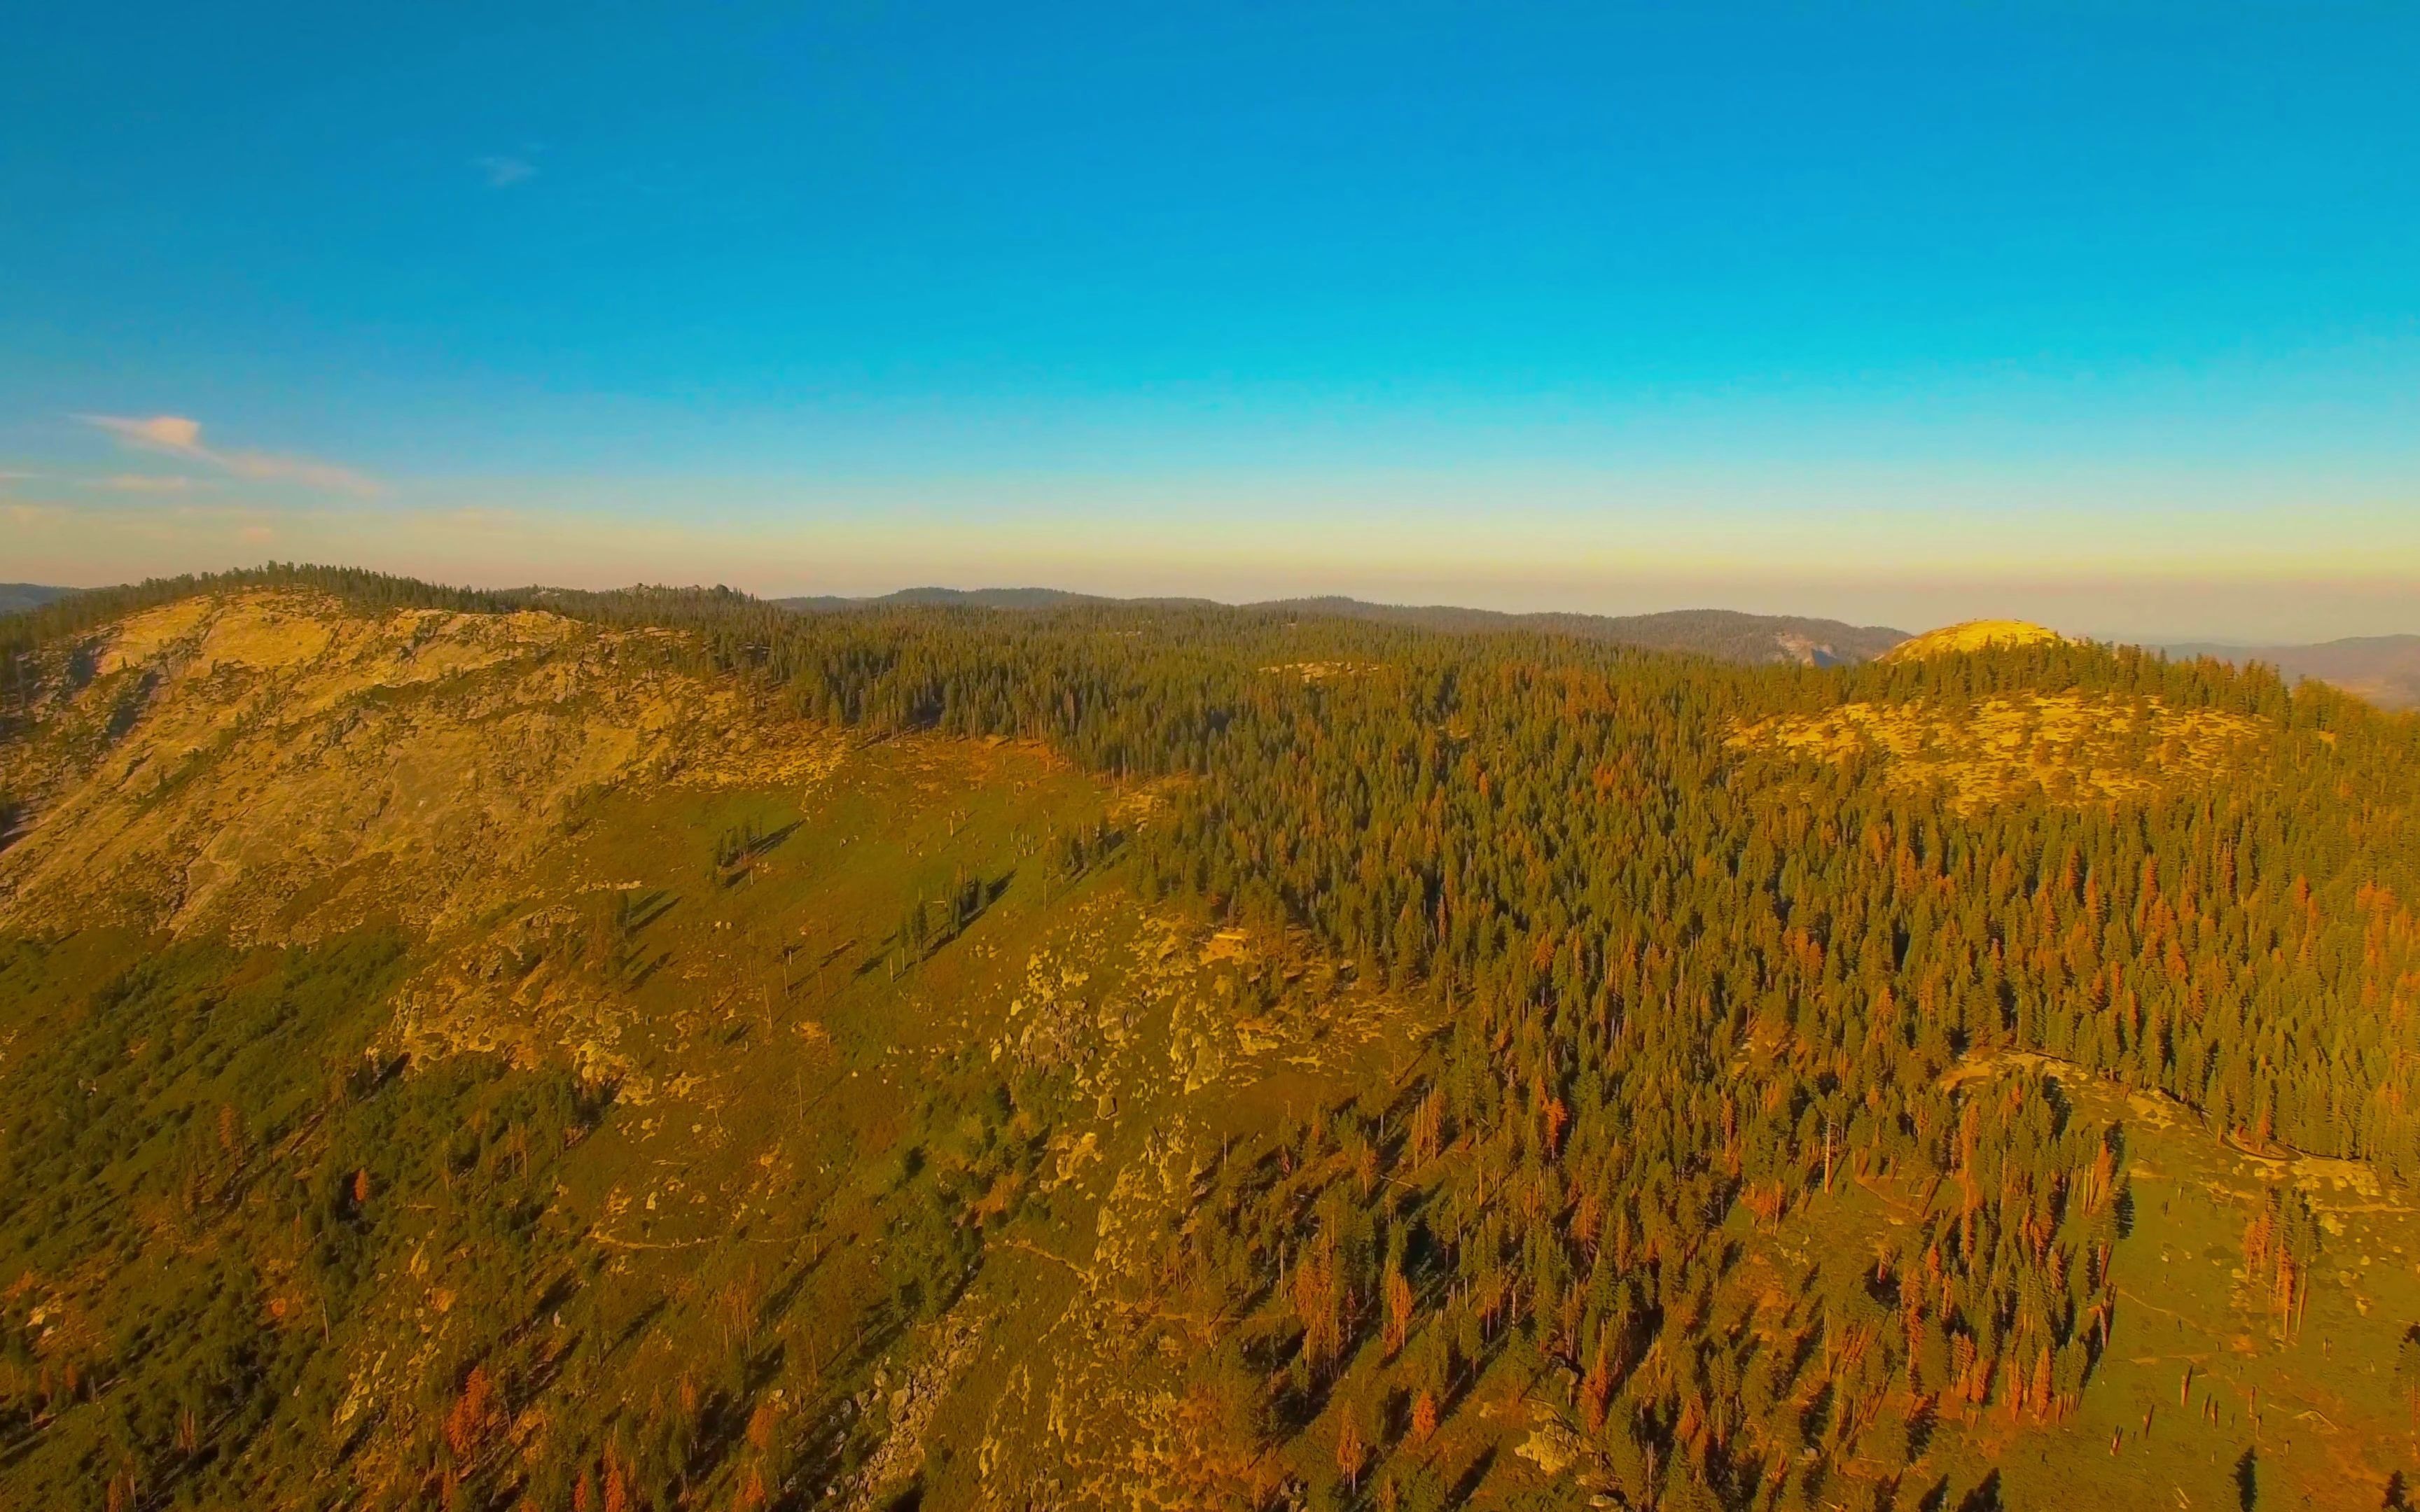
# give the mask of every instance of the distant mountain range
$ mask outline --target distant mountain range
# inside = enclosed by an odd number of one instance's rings
[[[1039,587],[960,590],[939,587],[915,587],[874,596],[808,595],[771,600],[776,606],[804,612],[826,612],[908,607],[949,607],[998,609],[1037,609],[1086,604],[1209,604],[1209,600],[1190,598],[1123,599]]]
[[[2311,645],[2247,646],[2215,642],[2171,643],[2156,647],[2173,658],[2205,656],[2239,664],[2256,660],[2273,666],[2290,680],[2314,679],[2327,682],[2387,708],[2420,707],[2420,634],[2347,638]]]
[[[1415,625],[1446,631],[1537,631],[1711,656],[1741,663],[1793,662],[1820,666],[1868,661],[1910,639],[1907,632],[1885,626],[1859,626],[1834,620],[1701,609],[1615,617],[1564,612],[1513,613],[1440,605],[1384,605],[1336,595],[1266,601],[1241,607]],[[2256,659],[2276,668],[2288,678],[2322,680],[2388,708],[2420,707],[2420,634],[2346,639],[2310,645],[2252,646],[2217,642],[2146,643],[2172,657],[2209,656],[2240,664]],[[1082,605],[1209,605],[1213,600],[1182,597],[1125,599],[1036,587],[964,590],[923,586],[870,597],[814,595],[773,600],[782,607],[811,613],[930,606],[1027,610]]]
[[[36,608],[62,597],[78,590],[26,583],[0,583],[0,614]]]
[[[1816,667],[1868,661],[1910,639],[1907,632],[1886,626],[1859,626],[1834,620],[1695,609],[1620,617],[1563,612],[1513,613],[1440,605],[1401,607],[1331,595],[1260,602],[1247,608],[1413,625],[1456,632],[1528,631],[1565,635],[1652,649],[1698,654],[1741,663],[1796,662]],[[2206,656],[2239,664],[2257,659],[2292,680],[2322,680],[2387,708],[2420,708],[2420,634],[2349,638],[2308,645],[2248,645],[2213,641],[2145,643],[2173,658]],[[1032,610],[1080,605],[1211,606],[1217,601],[1196,597],[1120,598],[1037,587],[963,590],[927,586],[871,596],[805,595],[770,600],[777,606],[801,612],[833,612],[914,607]],[[34,609],[79,591],[71,588],[26,583],[0,583],[0,614]]]
[[[1866,661],[1909,638],[1906,631],[1883,626],[1858,626],[1833,620],[1752,614],[1722,609],[1691,609],[1629,616],[1607,616],[1559,612],[1512,613],[1440,605],[1406,606],[1375,604],[1341,595],[1264,601],[1243,608],[1413,625],[1452,632],[1527,631],[1559,634],[1659,650],[1694,653],[1745,663],[1794,662],[1822,666]],[[1044,588],[962,590],[929,587],[862,598],[822,595],[774,600],[780,606],[810,613],[914,606],[946,606],[999,609],[1035,609],[1083,604],[1207,605],[1208,599],[1116,599]]]

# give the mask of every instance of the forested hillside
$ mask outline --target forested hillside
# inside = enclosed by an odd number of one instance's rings
[[[1713,656],[1745,663],[1790,662],[1825,666],[1869,660],[1907,638],[1901,631],[1829,620],[1702,609],[1613,616],[1562,612],[1512,613],[1446,606],[1404,606],[1373,603],[1342,596],[1270,601],[1244,607],[1246,614],[1357,619],[1453,632],[1528,632]],[[779,607],[816,613],[925,607],[997,609],[1097,608],[1216,609],[1221,606],[1201,599],[1119,600],[1038,588],[964,591],[920,587],[867,599],[823,595],[773,600]]]
[[[0,1491],[24,1505],[1233,1507],[2396,1505],[2410,1481],[2420,1386],[2419,724],[2313,683],[2042,637],[1829,668],[1662,654],[1538,628],[1459,631],[1289,609],[914,606],[804,615],[723,591],[475,594],[339,569],[281,568],[75,596],[0,623]]]
[[[1275,602],[1258,608],[1472,633],[1525,632],[1610,642],[1647,649],[1695,654],[1750,664],[1793,662],[1812,666],[1836,666],[1871,659],[1906,638],[1904,632],[1882,626],[1859,626],[1834,620],[1716,609],[1690,609],[1612,616],[1561,611],[1513,613],[1444,606],[1376,605],[1342,596]]]

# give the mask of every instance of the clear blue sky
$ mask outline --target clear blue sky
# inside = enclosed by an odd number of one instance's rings
[[[1012,580],[1236,596],[1309,590],[1607,609],[1711,601],[1906,619],[2017,609],[2094,631],[2420,630],[2420,10],[2410,6],[804,6],[800,7],[43,6],[13,15],[0,54],[0,577],[94,580],[262,558],[342,556],[480,581],[720,578],[768,592]]]

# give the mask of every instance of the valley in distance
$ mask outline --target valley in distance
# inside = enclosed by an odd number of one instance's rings
[[[1114,601],[1033,589],[767,602],[723,589],[473,592],[349,568],[281,566],[82,593],[0,584],[0,1499],[7,1507],[1081,1509],[2402,1507],[2420,1466],[2420,719],[2414,637],[2283,649],[2110,647],[2002,620],[1918,633],[1708,610],[1620,618],[1300,602]]]

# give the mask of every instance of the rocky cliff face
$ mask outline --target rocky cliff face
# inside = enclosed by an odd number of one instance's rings
[[[307,594],[261,593],[185,599],[53,652],[26,737],[0,748],[0,781],[39,815],[0,858],[0,927],[40,929],[109,922],[183,936],[203,931],[262,943],[304,940],[387,917],[425,931],[477,914],[554,842],[584,796],[635,787],[806,787],[830,771],[842,744],[830,731],[768,717],[736,692],[667,669],[657,635],[611,633],[542,612],[488,616],[416,609],[371,618]]]

